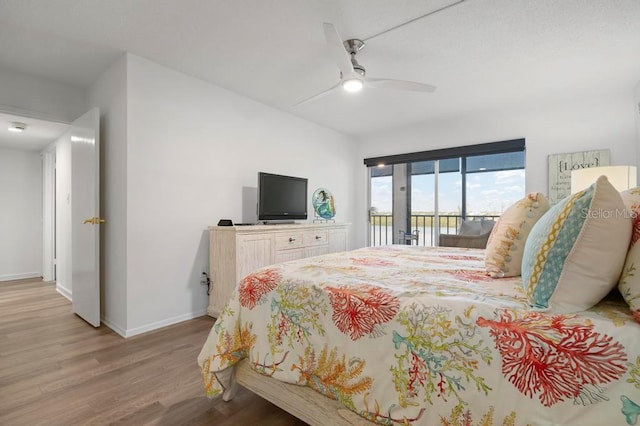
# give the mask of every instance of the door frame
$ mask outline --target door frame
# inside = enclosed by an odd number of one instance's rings
[[[42,233],[43,240],[42,267],[43,281],[56,281],[56,190],[55,186],[56,178],[56,163],[55,142],[53,142],[41,152],[42,162],[42,181],[43,213],[42,222],[43,226]]]

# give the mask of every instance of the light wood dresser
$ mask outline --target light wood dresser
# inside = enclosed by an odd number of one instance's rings
[[[277,225],[225,226],[209,226],[210,238],[210,270],[211,288],[207,313],[216,318],[228,302],[238,282],[248,274],[261,267],[282,262],[330,253],[348,250],[348,240],[349,224],[314,224]]]

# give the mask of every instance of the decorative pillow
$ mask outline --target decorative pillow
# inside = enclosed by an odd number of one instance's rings
[[[534,226],[526,242],[522,266],[523,285],[532,307],[557,313],[570,313],[586,310],[600,301],[618,282],[624,263],[631,235],[632,224],[620,194],[608,181],[606,176],[600,176],[596,182],[587,189],[569,196],[551,208]]]
[[[630,307],[636,321],[640,323],[640,272],[638,269],[640,266],[640,244],[637,243],[640,239],[640,187],[636,187],[628,190],[621,193],[622,199],[629,211],[628,213],[632,219],[633,223],[633,230],[630,245],[618,287],[620,292]]]
[[[540,193],[530,193],[507,209],[501,216],[494,227],[488,241],[485,254],[485,265],[487,273],[493,278],[512,277],[521,275],[521,267],[525,244],[528,236],[535,223],[549,210],[549,203],[546,197]]]

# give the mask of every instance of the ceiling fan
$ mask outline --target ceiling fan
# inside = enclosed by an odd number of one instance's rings
[[[361,90],[365,86],[369,87],[422,92],[434,92],[437,88],[432,85],[410,81],[380,78],[372,78],[366,77],[366,69],[356,61],[356,53],[366,45],[362,40],[356,39],[348,39],[343,42],[338,32],[332,23],[323,23],[324,32],[328,47],[340,71],[340,81],[333,86],[321,92],[303,100],[297,103],[296,106],[315,100],[327,94],[340,87],[349,92],[356,92]]]

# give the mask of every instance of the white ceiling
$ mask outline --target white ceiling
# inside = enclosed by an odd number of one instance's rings
[[[87,88],[118,56],[127,51],[211,82],[274,107],[352,135],[361,135],[420,121],[471,113],[483,109],[542,105],[590,96],[630,93],[640,79],[640,0],[468,0],[376,37],[385,30],[456,2],[454,0],[43,0],[0,0],[0,66]],[[333,22],[343,38],[362,38],[368,45],[357,55],[368,76],[410,80],[437,85],[435,94],[372,89],[353,95],[337,91],[313,102],[296,107],[292,105],[337,83],[340,73],[327,51],[321,23]]]
[[[15,149],[33,151],[41,151],[52,142],[56,140],[64,133],[68,130],[70,126],[66,124],[7,114],[0,112],[0,148]],[[13,122],[18,122],[26,124],[26,131],[18,133],[7,130]]]

